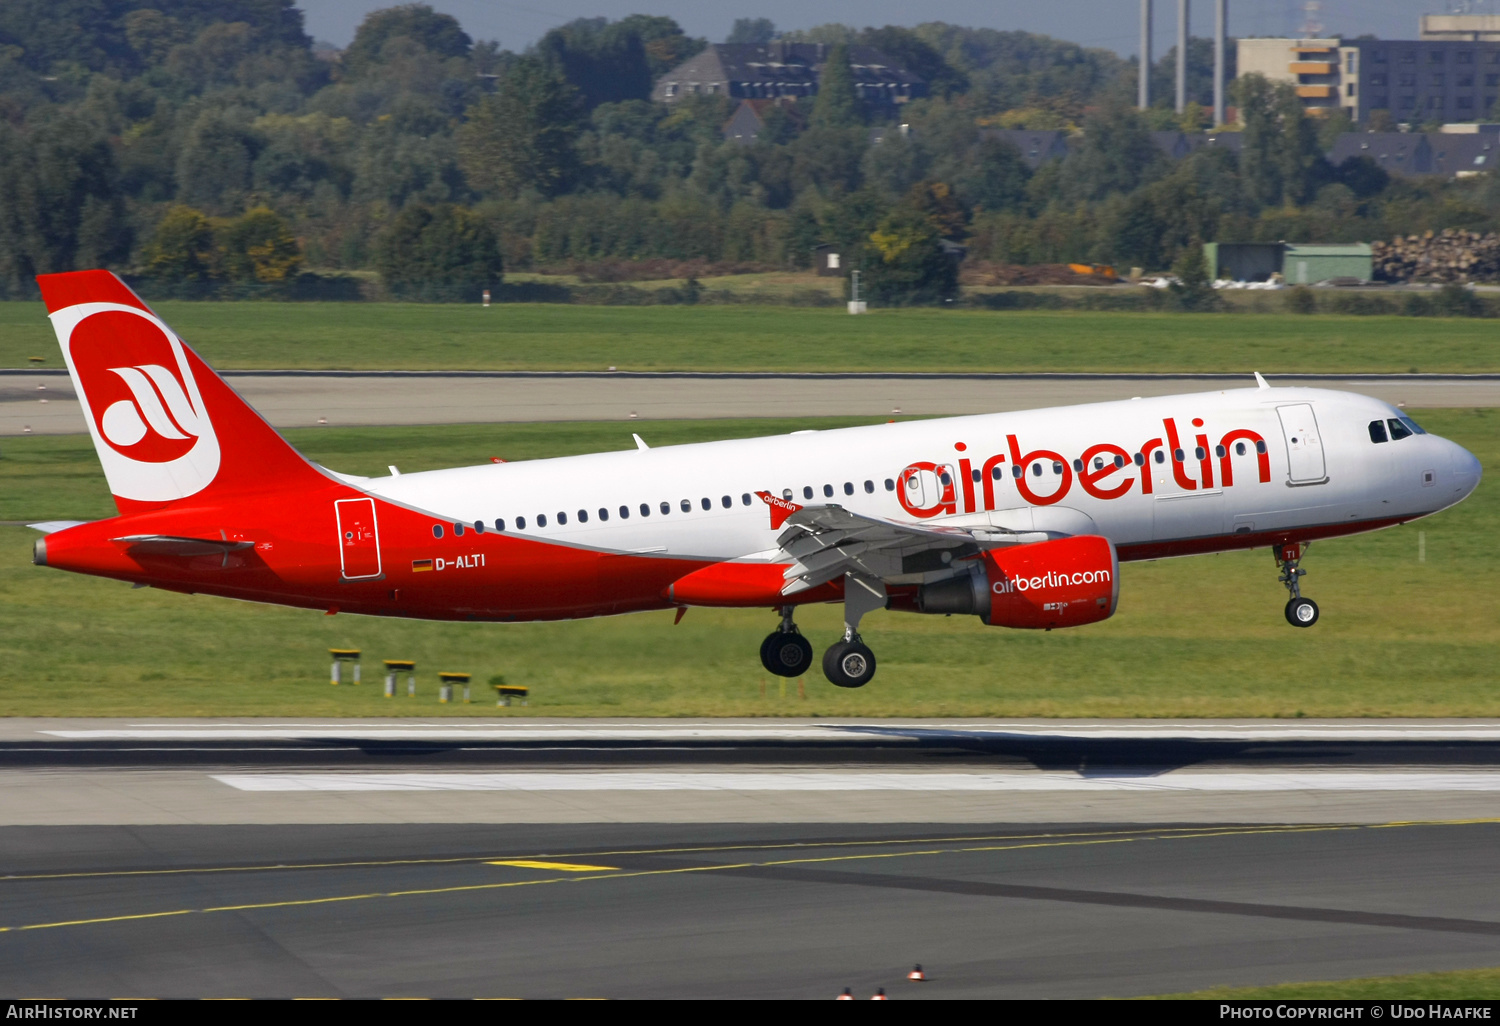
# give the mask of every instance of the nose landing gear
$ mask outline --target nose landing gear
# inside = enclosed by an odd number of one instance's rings
[[[1288,623],[1294,626],[1304,628],[1313,626],[1319,618],[1319,608],[1313,600],[1301,596],[1299,578],[1307,572],[1298,566],[1309,544],[1293,542],[1277,546],[1273,550],[1281,574],[1278,579],[1287,589],[1291,596],[1285,607],[1284,614]]]
[[[767,671],[775,675],[791,678],[803,675],[812,664],[814,653],[811,645],[800,633],[793,620],[793,606],[782,606],[782,625],[763,640],[760,652],[763,665]]]

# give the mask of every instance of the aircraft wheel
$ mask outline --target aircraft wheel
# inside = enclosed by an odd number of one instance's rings
[[[823,670],[829,681],[839,687],[852,688],[862,687],[872,679],[876,670],[876,660],[872,651],[859,641],[840,641],[829,647],[823,658]]]
[[[1313,600],[1299,596],[1289,601],[1285,608],[1285,615],[1288,622],[1294,626],[1304,628],[1313,626],[1318,620],[1320,615],[1318,606]]]
[[[763,640],[760,653],[763,665],[767,671],[775,675],[791,678],[804,674],[812,664],[814,655],[812,645],[800,634],[780,631],[774,631]]]

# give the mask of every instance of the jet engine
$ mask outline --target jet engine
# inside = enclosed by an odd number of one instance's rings
[[[1078,536],[989,550],[971,564],[968,574],[920,587],[916,597],[919,612],[978,615],[986,625],[1016,628],[1047,629],[1076,626],[1105,620],[1114,613],[1118,599],[1118,559],[1113,544],[1101,536]]]

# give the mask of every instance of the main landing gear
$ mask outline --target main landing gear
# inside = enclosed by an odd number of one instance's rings
[[[823,656],[823,671],[829,681],[839,687],[852,688],[862,687],[873,678],[877,666],[874,654],[863,642],[857,630],[860,621],[865,613],[885,607],[889,597],[882,583],[877,579],[849,573],[844,578],[844,609],[845,631],[843,639],[830,646]]]
[[[1313,600],[1303,597],[1300,593],[1299,578],[1307,573],[1298,564],[1310,545],[1296,542],[1280,545],[1272,549],[1281,572],[1279,581],[1284,584],[1291,596],[1285,607],[1285,617],[1292,626],[1304,628],[1313,626],[1319,618],[1319,608]]]
[[[847,574],[845,578],[844,637],[826,649],[822,662],[824,674],[837,687],[860,688],[873,678],[876,668],[875,654],[864,644],[857,630],[860,621],[865,613],[885,607],[889,596],[879,579]],[[794,606],[781,607],[782,623],[761,644],[761,661],[768,672],[782,677],[799,677],[807,671],[813,660],[813,647],[801,634],[793,621]]]
[[[763,665],[767,671],[775,675],[791,678],[803,675],[812,664],[814,655],[812,646],[800,633],[792,619],[794,606],[782,606],[782,625],[763,640],[760,653]]]

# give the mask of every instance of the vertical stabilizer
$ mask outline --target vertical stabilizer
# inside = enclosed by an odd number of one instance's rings
[[[217,501],[223,495],[287,491],[326,481],[122,282],[109,271],[95,270],[41,276],[37,279],[110,488],[122,513],[139,512],[189,499]]]

